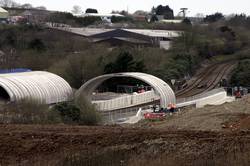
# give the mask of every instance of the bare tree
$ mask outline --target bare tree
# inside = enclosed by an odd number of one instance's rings
[[[18,61],[18,57],[17,54],[16,49],[9,47],[7,47],[3,49],[4,51],[5,52],[1,51],[0,52],[0,67],[2,68],[6,68],[6,69],[15,67]]]
[[[40,6],[36,7],[36,9],[43,10],[47,10],[45,6]]]
[[[134,12],[134,15],[142,15],[143,16],[148,15],[148,12],[146,11],[140,10],[138,10]]]
[[[0,0],[0,6],[5,7],[11,7],[13,3],[13,1],[11,0]]]
[[[23,8],[28,9],[34,8],[33,7],[31,4],[27,3],[20,6]]]
[[[75,14],[81,14],[82,12],[82,10],[80,6],[76,5],[74,7],[73,5],[72,13]]]
[[[197,13],[195,16],[195,17],[200,18],[204,18],[205,17],[203,13]]]
[[[22,5],[21,4],[13,1],[11,5],[12,8],[18,8]]]

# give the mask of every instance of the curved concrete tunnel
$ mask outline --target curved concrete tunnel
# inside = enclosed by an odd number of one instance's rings
[[[83,85],[80,88],[76,93],[76,97],[77,97],[83,94],[87,99],[91,100],[91,97],[94,90],[105,81],[111,78],[118,77],[129,77],[137,79],[142,81],[146,83],[151,86],[154,90],[160,97],[160,105],[165,108],[170,103],[176,103],[176,98],[174,92],[168,84],[162,80],[161,79],[149,74],[136,72],[127,72],[125,73],[120,73],[108,74],[100,76],[99,76],[88,81]]]
[[[32,72],[13,73],[5,74],[0,74],[0,99],[7,102],[18,102],[24,100],[29,100],[36,101],[39,103],[48,104],[52,104],[67,101],[73,100],[73,94],[72,89],[68,83],[62,78],[57,75],[48,72],[40,71],[34,71]]]

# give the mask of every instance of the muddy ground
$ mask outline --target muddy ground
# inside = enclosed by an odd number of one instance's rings
[[[144,126],[158,128],[166,128],[164,127],[180,130],[191,130],[214,131],[220,131],[225,129],[234,130],[250,130],[250,97],[245,96],[241,99],[236,100],[235,102],[229,103],[224,104],[219,106],[207,106],[203,108],[197,109],[193,108],[189,109],[185,109],[184,111],[180,111],[176,113],[171,116],[169,115],[164,121],[149,123],[144,121],[136,125],[139,126]]]
[[[101,126],[89,127],[85,126],[47,125],[0,125],[0,165],[87,165],[92,166],[129,165],[133,166],[148,165],[249,165],[250,161],[250,98],[245,98],[239,101],[218,106],[209,106],[202,109],[192,109],[183,111],[167,117],[164,121],[156,122],[143,121],[136,125],[114,126]]]
[[[246,155],[241,161],[248,163],[250,159],[250,131],[226,132],[190,131],[179,131],[168,129],[157,129],[127,128],[115,126],[89,127],[50,126],[37,126],[15,125],[6,126],[2,125],[0,128],[0,157],[2,165],[12,164],[15,165],[69,165],[79,163],[79,165],[120,165],[121,161],[125,165],[138,165],[138,161],[142,162],[147,160],[152,161],[157,158],[160,160],[164,158],[163,162],[167,162],[165,157],[169,157],[169,159],[173,159],[173,163],[182,161],[191,164],[195,161],[198,163],[205,161],[218,162],[213,160],[217,158],[220,163],[220,156],[233,155],[237,158]]]

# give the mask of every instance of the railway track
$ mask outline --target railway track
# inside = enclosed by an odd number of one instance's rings
[[[213,66],[209,66],[211,67],[204,73],[199,73],[201,74],[197,75],[197,79],[193,82],[187,84],[189,85],[185,88],[181,90],[176,92],[176,95],[177,97],[187,93],[195,88],[208,76],[209,76],[209,75],[216,67],[214,64]]]
[[[195,81],[190,83],[190,85],[186,88],[176,93],[176,97],[179,98],[184,98],[194,96],[205,92],[213,89],[217,86],[221,79],[223,79],[233,68],[235,63],[231,62],[229,63],[225,63],[223,64],[210,66],[209,69],[202,73],[197,76],[198,77]]]

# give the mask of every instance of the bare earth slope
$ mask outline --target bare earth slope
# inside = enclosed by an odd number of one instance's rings
[[[231,133],[233,132],[217,133],[219,132],[183,131],[160,130],[158,129],[135,129],[116,127],[85,127],[45,126],[38,126],[13,125],[9,126],[0,126],[0,160],[2,165],[12,164],[15,165],[45,165],[63,165],[67,160],[67,156],[80,155],[82,158],[81,164],[98,165],[118,165],[121,160],[125,161],[128,165],[137,165],[138,161],[132,161],[137,157],[145,160],[152,159],[156,157],[163,157],[165,162],[166,157],[172,156],[177,159],[181,159],[191,163],[196,158],[198,163],[204,160],[211,160],[215,158],[220,158],[221,155],[230,155],[236,153],[247,155],[244,162],[248,162],[250,158],[250,131]],[[177,161],[171,161],[175,163]]]
[[[240,127],[240,129],[250,129],[250,121],[247,125],[247,119],[250,119],[250,97],[246,97],[242,99],[232,103],[228,103],[218,106],[206,106],[205,108],[188,110],[174,114],[173,116],[169,116],[164,122],[154,123],[154,127],[159,128],[170,127],[175,129],[196,130],[208,130],[219,131],[229,127],[232,125],[231,127],[233,130]],[[242,126],[236,126],[240,124]]]
[[[150,122],[144,121],[136,125],[130,126],[103,126],[89,127],[85,126],[47,125],[0,125],[0,165],[84,165],[95,166],[130,165],[134,166],[157,165],[248,165],[250,162],[250,128],[249,119],[250,98],[246,98],[239,101],[219,106],[209,106],[203,109],[194,110],[188,110],[172,116],[161,122]]]

